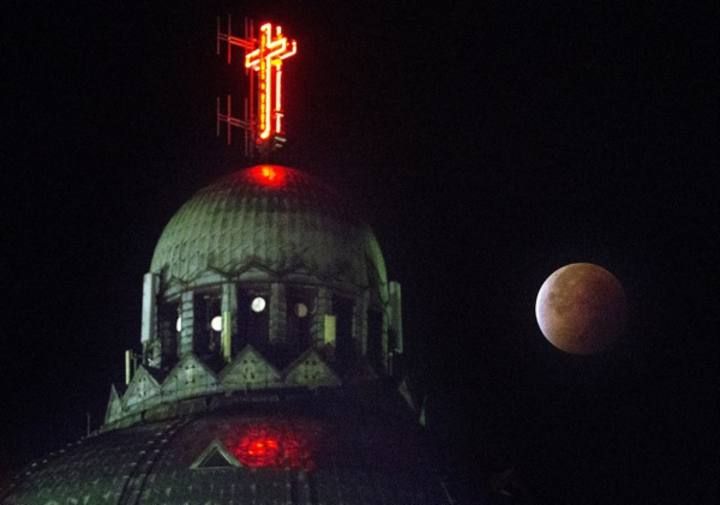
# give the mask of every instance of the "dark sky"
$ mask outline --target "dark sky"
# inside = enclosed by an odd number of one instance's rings
[[[156,241],[172,213],[200,187],[246,164],[238,147],[227,148],[214,134],[214,100],[237,82],[240,71],[215,55],[215,15],[229,12],[277,21],[299,42],[299,54],[286,65],[288,145],[275,159],[317,175],[351,196],[366,213],[383,247],[391,276],[403,284],[406,335],[417,389],[428,396],[428,416],[453,465],[468,469],[514,466],[539,503],[630,503],[689,502],[707,495],[717,469],[718,433],[717,235],[717,81],[710,78],[718,58],[711,13],[690,5],[651,7],[628,2],[574,6],[536,2],[449,2],[423,7],[413,2],[152,2],[135,8],[113,1],[10,11],[10,30],[3,33],[4,84],[2,170],[4,304],[0,340],[0,473],[84,434],[86,410],[98,426],[112,381],[122,381],[122,350],[139,346],[141,287]],[[547,343],[535,325],[533,305],[540,284],[555,268],[574,261],[596,262],[614,273],[626,287],[631,309],[628,333],[615,349],[585,359],[562,354]]]

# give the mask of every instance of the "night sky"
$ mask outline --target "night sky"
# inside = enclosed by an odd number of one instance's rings
[[[299,43],[299,54],[285,64],[288,146],[273,159],[323,178],[356,201],[379,237],[391,278],[401,282],[411,383],[426,402],[432,435],[460,479],[474,486],[484,472],[513,467],[538,503],[689,503],[717,496],[718,449],[717,216],[717,81],[710,76],[718,61],[713,17],[696,6],[650,7],[628,2],[575,6],[530,2],[448,2],[423,8],[413,2],[152,2],[138,8],[113,1],[10,11],[10,31],[3,32],[3,93],[2,200],[4,297],[0,338],[0,481],[13,467],[83,436],[87,410],[96,429],[101,421],[111,382],[123,381],[123,350],[139,347],[142,278],[164,225],[186,199],[219,176],[248,165],[239,146],[228,147],[215,136],[215,97],[240,86],[242,71],[215,54],[215,15],[232,12],[239,23],[243,15],[277,21]],[[613,272],[624,285],[631,306],[627,335],[609,352],[593,357],[570,356],[553,348],[540,333],[534,318],[534,299],[543,280],[561,265],[579,261],[594,262]]]

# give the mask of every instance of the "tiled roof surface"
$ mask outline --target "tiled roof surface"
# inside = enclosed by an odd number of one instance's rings
[[[188,283],[210,269],[231,275],[253,267],[261,268],[275,273],[302,272],[325,279],[365,286],[375,277],[383,286],[386,281],[385,265],[377,242],[370,228],[355,216],[351,207],[323,183],[299,171],[284,167],[274,167],[283,176],[279,184],[266,185],[256,176],[261,165],[234,173],[201,190],[179,209],[166,226],[156,247],[151,265],[151,272],[162,273],[166,282],[175,279]]]
[[[10,489],[0,490],[0,501],[3,505],[94,504],[255,504],[279,505],[320,504],[368,505],[373,504],[412,505],[441,505],[447,503],[437,472],[436,463],[425,448],[420,429],[409,414],[399,409],[401,400],[364,401],[340,395],[321,397],[310,395],[305,400],[262,405],[241,404],[221,413],[137,426],[87,438],[63,452],[28,466],[14,481]],[[224,458],[210,458],[214,465],[197,468],[197,460],[219,443],[233,456],[234,465],[213,467]]]

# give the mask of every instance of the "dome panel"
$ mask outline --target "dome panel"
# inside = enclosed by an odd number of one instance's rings
[[[161,275],[165,283],[179,282],[190,283],[208,271],[217,271],[229,276],[236,275],[251,267],[257,267],[280,276],[292,273],[303,273],[328,282],[348,283],[358,287],[366,287],[377,283],[382,292],[387,282],[384,261],[372,231],[357,215],[353,208],[332,189],[316,179],[295,169],[273,165],[259,165],[232,174],[199,191],[173,216],[165,228],[156,247],[151,264],[151,272]]]
[[[411,412],[398,408],[401,400],[393,394],[373,395],[372,401],[359,396],[357,391],[348,391],[346,395],[309,394],[281,402],[263,403],[237,403],[213,411],[96,434],[45,458],[27,465],[6,488],[0,487],[0,504],[45,505],[51,503],[214,503],[219,505],[235,503],[365,505],[372,503],[391,503],[401,505],[439,505],[449,503],[439,477],[440,461],[434,458]],[[213,453],[224,460],[207,461]]]

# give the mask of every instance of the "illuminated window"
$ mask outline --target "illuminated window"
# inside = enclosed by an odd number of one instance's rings
[[[258,296],[253,299],[251,303],[251,308],[253,312],[258,313],[263,312],[266,307],[266,300],[262,297]]]
[[[300,302],[295,304],[294,308],[294,312],[296,316],[300,318],[304,318],[308,316],[309,312],[308,306],[304,303]]]
[[[233,331],[233,344],[234,352],[238,351],[248,344],[252,345],[257,348],[262,348],[268,344],[269,340],[269,285],[243,285],[237,287],[237,309]]]
[[[286,333],[287,337],[286,342],[289,351],[294,354],[305,351],[312,344],[312,317],[309,317],[313,314],[317,296],[317,289],[313,287],[294,285],[296,286],[288,286],[286,293],[286,308],[287,320]]]
[[[219,323],[220,330],[222,326],[222,321],[220,317],[215,323],[215,318],[220,314],[221,306],[221,294],[218,289],[194,294],[193,349],[199,356],[212,355],[220,353],[220,339],[219,330],[215,327]]]

